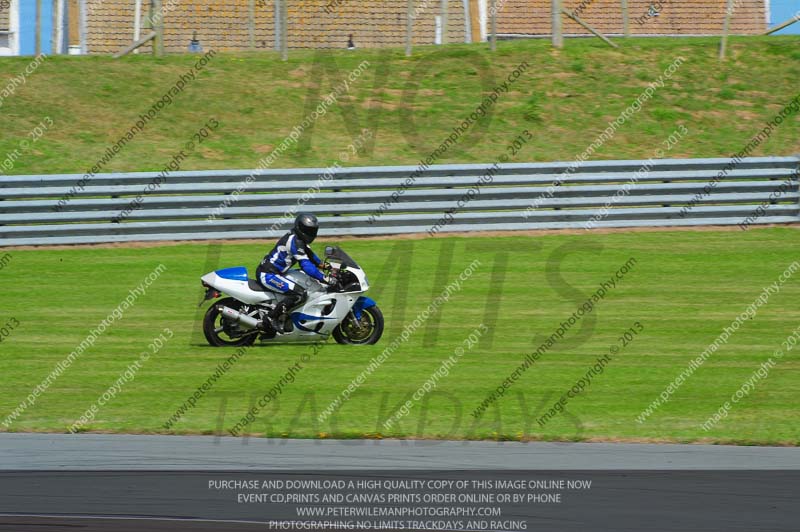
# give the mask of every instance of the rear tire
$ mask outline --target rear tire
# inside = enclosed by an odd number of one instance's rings
[[[226,298],[212,304],[204,316],[203,327],[204,334],[209,344],[216,347],[232,347],[249,346],[254,344],[258,335],[258,331],[254,330],[250,331],[244,331],[238,324],[232,323],[222,318],[218,309],[219,306],[225,306],[238,311],[245,305],[243,303],[233,298]]]
[[[363,310],[361,320],[356,320],[352,312],[334,329],[332,334],[337,343],[347,345],[371,345],[377,343],[383,334],[384,326],[384,318],[382,313],[376,305]]]

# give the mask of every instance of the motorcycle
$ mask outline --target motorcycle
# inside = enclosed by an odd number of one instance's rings
[[[375,344],[381,338],[384,327],[384,318],[375,301],[363,295],[369,288],[368,279],[363,269],[340,248],[328,246],[325,250],[325,257],[321,269],[334,280],[332,286],[326,286],[300,270],[289,270],[284,276],[307,289],[307,298],[303,304],[287,313],[284,318],[284,331],[276,331],[271,325],[267,315],[284,296],[263,287],[259,281],[249,277],[246,267],[227,268],[209,273],[201,277],[202,286],[206,289],[205,301],[220,298],[224,293],[229,296],[214,303],[205,314],[203,325],[204,334],[209,344],[216,347],[253,345],[257,339],[263,342],[315,342],[332,337],[340,344]]]

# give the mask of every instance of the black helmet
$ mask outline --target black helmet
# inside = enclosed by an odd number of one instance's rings
[[[318,232],[319,224],[317,217],[313,214],[309,213],[301,213],[296,217],[293,230],[300,237],[308,244],[312,243],[316,237]]]

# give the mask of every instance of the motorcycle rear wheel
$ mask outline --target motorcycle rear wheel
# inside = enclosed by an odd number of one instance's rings
[[[258,335],[258,331],[244,331],[236,324],[231,323],[221,317],[218,308],[220,306],[225,306],[238,311],[245,305],[243,303],[233,298],[226,298],[214,303],[208,310],[205,315],[203,323],[203,328],[204,334],[209,344],[216,347],[232,347],[249,346],[254,344]]]
[[[349,345],[369,345],[377,343],[383,334],[384,326],[384,318],[382,313],[377,306],[373,306],[362,311],[361,320],[356,320],[352,312],[334,329],[332,334],[337,343]]]

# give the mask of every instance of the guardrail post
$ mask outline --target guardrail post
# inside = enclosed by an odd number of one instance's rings
[[[798,196],[798,222],[800,222],[800,154],[795,155],[797,160],[794,174],[797,182]]]

